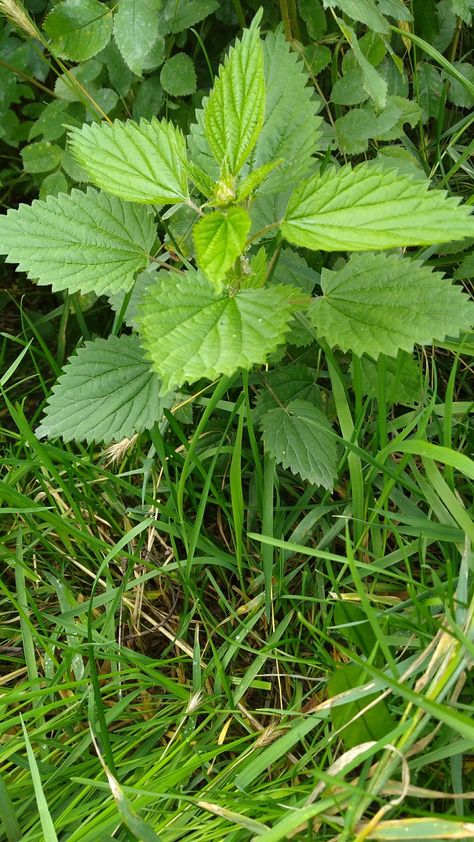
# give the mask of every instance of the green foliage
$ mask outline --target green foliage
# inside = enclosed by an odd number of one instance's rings
[[[232,207],[224,211],[216,211],[207,215],[194,226],[193,233],[197,263],[214,285],[219,292],[222,287],[222,282],[227,272],[232,266],[239,255],[243,252],[250,226],[250,218],[244,209],[237,207]]]
[[[0,221],[0,244],[8,260],[53,289],[109,296],[117,318],[131,327],[136,350],[142,342],[151,367],[159,376],[161,393],[282,359],[285,343],[310,355],[321,341],[320,354],[329,346],[361,356],[359,389],[378,398],[380,377],[368,359],[384,355],[385,394],[401,402],[415,402],[420,396],[413,359],[399,354],[462,332],[472,324],[472,308],[462,290],[419,261],[393,254],[362,254],[334,262],[281,247],[280,239],[315,252],[377,251],[474,237],[474,223],[468,207],[420,178],[416,163],[394,156],[398,169],[370,161],[353,166],[327,166],[315,157],[325,141],[321,105],[308,82],[306,53],[294,54],[280,30],[259,39],[260,11],[228,54],[190,132],[188,155],[184,132],[168,119],[116,120],[71,127],[66,151],[59,144],[72,99],[78,95],[67,74],[60,80],[66,101],[43,112],[34,136],[43,135],[23,149],[24,166],[33,173],[52,172],[41,191],[46,199],[10,212]],[[340,149],[351,155],[367,150],[370,140],[396,140],[434,108],[420,97],[421,107],[407,98],[406,79],[393,74],[387,61],[387,18],[400,12],[399,4],[367,1],[356,6],[350,2],[328,4],[374,30],[363,35],[335,17],[350,46],[342,62],[343,76],[333,85],[332,98],[337,105],[360,105],[338,116],[333,127]],[[278,463],[309,482],[331,489],[338,471],[335,438],[312,370],[302,365],[271,372],[254,408],[268,453]],[[146,78],[134,103],[136,113],[150,113],[163,96],[189,97],[196,89],[195,62],[184,50],[166,59],[157,32],[180,32],[198,12],[197,7],[120,0],[114,23],[114,36],[125,63],[112,43],[104,51],[110,80],[121,91],[129,68],[139,75],[150,63],[159,69],[159,85]],[[42,431],[62,432],[76,363],[69,364],[53,397]],[[74,70],[81,85],[95,83],[102,75],[102,60],[94,58]],[[324,32],[322,7],[300,7],[308,32]],[[88,179],[100,189],[56,194],[66,186],[60,167],[78,181]],[[99,343],[79,351],[81,375],[106,347]],[[72,0],[67,0],[48,15],[48,30],[61,29],[61,14],[72,11]],[[152,422],[143,412],[143,390],[134,429],[143,429],[158,419],[162,409],[155,409]],[[128,436],[133,425],[121,420],[106,437]],[[156,205],[173,205],[159,219],[163,242],[157,241]],[[117,364],[117,393],[123,394],[126,366]],[[64,435],[85,429],[73,413]],[[164,247],[186,267],[172,271]],[[107,388],[113,391],[113,365],[107,365]],[[107,102],[107,88],[97,88],[98,101]],[[150,271],[151,260],[169,267]],[[123,398],[131,413],[132,391]],[[115,336],[108,347],[118,348]]]
[[[93,57],[108,44],[111,36],[113,23],[111,10],[97,0],[65,0],[56,5],[46,18],[43,26],[44,30],[52,40],[51,48],[57,54],[65,58],[75,61],[84,61]]]
[[[402,246],[427,244],[474,236],[474,222],[467,207],[460,205],[458,199],[448,196],[445,191],[427,190],[428,184],[423,185],[394,171],[389,171],[364,163],[353,169],[348,165],[339,170],[329,169],[322,175],[318,173],[298,187],[292,194],[281,229],[284,237],[291,243],[308,248],[335,251],[349,250],[358,251],[387,249]]]
[[[310,318],[319,335],[332,344],[360,355],[367,353],[376,360],[380,353],[395,357],[399,350],[412,351],[415,343],[430,344],[433,339],[441,340],[453,331],[457,335],[471,324],[474,318],[474,306],[460,288],[449,283],[442,275],[419,263],[393,255],[354,255],[340,271],[323,270],[321,280],[323,296],[315,299],[310,308]]]
[[[69,361],[52,392],[47,404],[44,416],[37,430],[39,437],[54,437],[60,435],[66,441],[113,442],[150,428],[161,418],[164,406],[169,406],[171,398],[165,399],[160,398],[161,385],[145,358],[137,336],[124,335],[120,337],[113,336],[85,343]]]
[[[263,71],[263,57],[259,34],[258,21],[256,17],[250,29],[245,31],[241,41],[230,51],[215,83],[205,107],[203,119],[206,137],[216,161],[232,176],[237,175],[255,145],[263,123],[265,103],[265,87]]]
[[[158,11],[161,5],[161,0],[119,0],[118,8],[114,17],[114,38],[122,56],[128,67],[136,74],[141,74],[147,58],[158,40],[160,27],[160,22]]]
[[[194,64],[191,58],[186,53],[177,53],[165,62],[160,73],[160,81],[163,88],[168,94],[175,96],[186,96],[196,92],[196,74]]]
[[[11,210],[0,218],[0,248],[10,262],[16,263],[40,284],[51,284],[54,290],[94,292],[98,295],[129,289],[137,272],[145,268],[155,237],[153,219],[144,208],[137,208],[89,188],[86,193],[74,189],[70,195],[62,194],[55,198],[50,196],[44,201],[34,201],[31,206],[22,205],[18,211]]]
[[[293,399],[285,406],[281,405],[267,411],[261,419],[260,423],[266,448],[279,464],[297,474],[304,480],[332,490],[337,472],[337,451],[331,426],[325,414],[309,400]]]
[[[243,290],[233,295],[228,291],[218,294],[204,276],[193,270],[181,277],[170,273],[160,272],[156,282],[144,295],[139,323],[145,349],[162,381],[165,392],[186,382],[191,383],[203,377],[213,379],[221,374],[232,375],[238,368],[249,369],[254,365],[264,363],[273,351],[284,342],[294,305],[291,299],[292,288],[287,286]]]
[[[169,122],[154,119],[150,122],[142,119],[139,124],[129,121],[125,123],[117,121],[112,125],[108,124],[85,126],[70,133],[70,144],[74,157],[85,170],[94,184],[127,201],[155,204],[187,200],[187,182],[184,161],[186,155],[184,138],[181,132]]]

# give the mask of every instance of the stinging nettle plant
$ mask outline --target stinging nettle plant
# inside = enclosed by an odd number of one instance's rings
[[[415,347],[461,333],[472,324],[473,305],[459,287],[421,262],[399,252],[402,247],[427,245],[474,236],[474,220],[458,198],[374,162],[338,168],[318,161],[321,119],[300,62],[279,31],[260,38],[258,14],[228,55],[186,141],[181,131],[169,121],[96,123],[69,132],[70,150],[95,186],[24,205],[0,218],[0,251],[38,283],[51,285],[53,290],[106,295],[130,331],[84,343],[67,364],[48,401],[37,435],[108,443],[150,428],[176,400],[178,390],[203,378],[210,380],[266,363],[287,342],[304,345],[309,335],[324,349],[335,348],[376,359],[398,358]],[[336,474],[337,458],[333,430],[320,404],[312,370],[301,366],[282,367],[272,374],[271,390],[262,392],[255,412],[268,450],[281,464],[310,481],[331,488]],[[181,269],[173,268],[157,238],[157,217],[183,223],[193,215],[191,245]],[[335,270],[323,269],[320,278],[292,247],[353,254]],[[162,216],[162,205],[173,206]]]

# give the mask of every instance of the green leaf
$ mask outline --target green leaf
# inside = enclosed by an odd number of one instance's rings
[[[226,168],[233,176],[238,173],[254,146],[263,124],[265,103],[265,88],[263,70],[263,57],[258,25],[261,14],[257,14],[250,28],[245,30],[242,37],[229,52],[215,82],[204,110],[204,125],[206,137],[216,161],[221,165],[225,162]]]
[[[394,18],[397,20],[413,21],[413,17],[403,0],[378,0],[378,6],[381,13]]]
[[[39,197],[41,200],[45,200],[48,195],[58,196],[61,193],[66,193],[68,190],[68,181],[62,172],[53,172],[45,177],[41,185]]]
[[[112,32],[112,13],[108,6],[96,0],[65,0],[56,6],[47,16],[43,25],[43,29],[52,40],[52,52],[76,62],[88,60],[102,50],[109,42]]]
[[[141,119],[140,123],[115,121],[112,125],[106,123],[85,125],[79,130],[73,129],[70,134],[70,147],[75,158],[86,171],[94,183],[108,192],[128,201],[155,204],[175,203],[186,200],[188,196],[185,166],[186,152],[184,136],[180,130],[165,120],[154,119],[150,122]]]
[[[124,323],[138,331],[137,318],[143,297],[147,289],[155,283],[157,274],[150,269],[141,273],[136,277],[131,294],[127,291],[120,291],[108,296],[109,303],[115,313],[119,314],[121,312],[125,297],[128,297],[128,305],[124,317]]]
[[[458,80],[444,74],[449,80],[450,84],[448,92],[448,100],[456,106],[461,108],[472,109],[474,102],[474,94],[469,92]],[[474,68],[471,63],[463,62],[454,62],[453,67],[457,70],[468,80],[474,85]]]
[[[278,406],[263,415],[260,422],[266,449],[275,459],[277,463],[297,474],[303,479],[315,484],[320,485],[329,490],[333,488],[337,472],[337,450],[331,426],[326,416],[318,407],[306,400],[294,399],[286,406]]]
[[[470,26],[472,22],[472,9],[474,5],[471,0],[449,0],[450,5],[454,14],[459,17],[460,17],[463,22]]]
[[[365,713],[361,715],[352,723],[351,720],[377,698],[377,693],[346,704],[331,707],[331,717],[334,728],[338,730],[341,729],[339,736],[343,740],[346,750],[362,743],[381,739],[395,727],[395,723],[384,700],[380,701]],[[328,698],[332,698],[340,693],[351,690],[359,685],[363,684],[368,680],[362,668],[354,664],[346,664],[338,667],[330,678],[327,687]]]
[[[276,168],[282,165],[282,159],[280,159],[261,166],[251,171],[245,179],[239,184],[237,192],[236,200],[240,202],[246,199],[255,192]]]
[[[167,272],[158,273],[156,282],[145,294],[139,323],[145,349],[161,379],[165,392],[186,382],[191,383],[201,378],[213,379],[222,374],[230,375],[240,368],[249,369],[256,364],[264,363],[268,357],[285,339],[294,306],[291,299],[293,291],[289,286],[244,290],[232,296],[225,292],[219,295],[201,273],[192,270],[182,276]]]
[[[272,371],[262,373],[261,378],[264,386],[259,392],[253,412],[254,421],[259,423],[264,414],[281,405],[285,406],[295,399],[309,402],[313,406],[321,406],[320,392],[317,383],[318,374],[316,370],[300,365],[294,364],[280,367]]]
[[[89,188],[86,194],[74,188],[70,195],[62,194],[57,197],[48,196],[45,202],[36,200],[30,205],[21,205],[18,210],[9,210],[7,214],[0,217],[0,253],[7,254],[7,262],[19,263],[18,270],[27,272],[29,278],[37,280],[40,285],[51,284],[54,291],[68,289],[72,292],[94,292],[98,295],[106,294],[128,289],[132,286],[135,274],[145,268],[156,234],[152,216],[143,208],[137,208]]]
[[[143,118],[149,121],[160,112],[164,99],[164,92],[155,75],[140,82],[132,107],[132,113],[134,121],[139,121]]]
[[[380,368],[380,360],[383,359],[386,388],[386,397],[389,405],[400,404],[407,406],[414,406],[420,402],[423,392],[422,373],[418,362],[413,355],[403,351],[399,351],[396,357],[387,357],[382,354],[377,363],[365,356],[361,359],[362,374],[362,386],[364,393],[373,397],[377,397]]]
[[[245,247],[247,237],[250,227],[250,218],[245,210],[235,206],[223,211],[215,211],[203,217],[193,229],[193,236],[197,263],[219,292],[222,287],[221,283],[225,276]]]
[[[320,0],[298,0],[298,10],[301,17],[304,21],[306,25],[309,37],[313,40],[318,41],[325,35],[327,28],[327,22],[325,13],[321,4]]]
[[[320,281],[320,277],[319,273],[309,267],[305,259],[295,251],[289,248],[283,248],[281,251],[273,272],[271,283],[282,284],[286,283],[298,288],[309,294],[313,292],[315,287]]]
[[[122,56],[128,67],[136,74],[140,76],[142,72],[146,58],[158,39],[160,18],[158,12],[161,6],[161,0],[119,0],[118,9],[114,17],[114,38]]]
[[[48,172],[60,166],[63,150],[58,146],[47,141],[39,141],[24,147],[21,152],[22,159],[25,172],[34,173],[39,173]]]
[[[164,400],[160,398],[161,385],[158,378],[151,370],[136,335],[111,336],[107,339],[100,338],[86,343],[68,362],[47,403],[45,415],[36,431],[38,436],[52,438],[60,435],[65,441],[80,441],[109,443],[151,428],[162,416],[164,407],[170,406],[172,395]]]
[[[337,171],[331,167],[322,175],[318,173],[298,186],[291,197],[281,231],[284,237],[293,244],[317,250],[336,251],[348,250],[357,251],[385,249],[403,246],[421,245],[459,239],[474,235],[474,218],[470,217],[470,207],[460,204],[458,197],[449,197],[445,191],[426,189],[430,186],[395,172],[364,163],[353,168],[346,166]]]
[[[186,54],[181,52],[176,54],[166,61],[161,70],[160,79],[161,84],[164,90],[172,96],[185,96],[190,95],[196,91],[196,73],[193,60]]]
[[[351,47],[354,57],[362,72],[362,85],[378,109],[384,108],[386,104],[388,86],[386,82],[383,78],[376,70],[372,63],[365,55],[359,43],[355,31],[348,25],[338,18],[338,23],[343,33]]]
[[[437,68],[427,62],[420,62],[417,66],[418,94],[418,101],[422,111],[423,120],[426,121],[431,118],[437,118],[440,110],[440,97],[443,87],[443,83],[440,73]]]
[[[362,83],[362,72],[360,68],[356,67],[343,74],[335,83],[331,92],[331,101],[340,105],[355,105],[364,102],[369,96]]]
[[[411,353],[415,344],[427,344],[450,335],[457,336],[462,329],[471,327],[474,317],[474,306],[460,288],[451,284],[441,273],[434,272],[420,262],[396,255],[366,254],[352,256],[342,269],[337,272],[323,270],[322,277],[323,296],[315,300],[310,308],[310,318],[317,331],[330,345],[339,347],[345,351],[349,349],[361,357],[365,352],[376,360],[381,353],[394,357],[400,348]]]
[[[45,141],[50,141],[55,140],[63,136],[66,131],[66,123],[70,122],[71,118],[67,112],[68,104],[62,101],[54,100],[45,106],[41,113],[35,121],[32,126],[29,133],[29,140],[32,140],[42,134]]]
[[[313,97],[313,89],[307,85],[308,78],[302,62],[292,50],[281,32],[267,34],[263,44],[263,54],[266,94],[264,123],[256,144],[254,155],[254,165],[259,167],[279,159],[283,159],[283,166],[267,178],[261,188],[261,192],[267,193],[286,190],[307,175],[314,160],[313,156],[317,148],[322,120],[316,113],[319,107],[318,101]]]
[[[343,12],[354,20],[364,24],[371,30],[375,32],[388,34],[390,30],[388,23],[375,4],[374,0],[324,0],[324,6],[327,8],[339,7]]]
[[[190,28],[216,10],[219,6],[219,0],[165,0],[163,9],[161,26],[163,34],[170,33],[178,33]]]

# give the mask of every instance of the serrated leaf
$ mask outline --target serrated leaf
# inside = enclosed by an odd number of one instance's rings
[[[185,96],[190,95],[196,91],[196,73],[193,60],[186,53],[177,53],[166,61],[161,70],[160,77],[160,81],[163,88],[166,92],[172,96]]]
[[[214,379],[222,374],[230,375],[240,368],[248,369],[267,360],[268,355],[284,342],[294,305],[291,300],[292,290],[288,287],[244,290],[232,296],[225,292],[219,295],[201,273],[191,270],[181,277],[167,271],[158,273],[156,283],[145,294],[139,323],[145,349],[161,379],[165,391],[187,382],[191,383],[201,378]]]
[[[225,162],[228,172],[233,175],[237,174],[253,148],[263,124],[265,101],[265,88],[263,70],[263,57],[258,24],[258,20],[261,15],[257,15],[249,29],[245,30],[242,37],[229,52],[215,82],[204,110],[204,125],[206,137],[216,161],[221,165]]]
[[[135,121],[139,121],[143,118],[149,121],[160,112],[164,99],[164,92],[155,75],[141,81],[132,108],[132,116]]]
[[[318,101],[314,99],[312,88],[307,85],[308,78],[303,63],[291,49],[282,32],[268,34],[263,43],[264,74],[266,91],[265,118],[254,152],[254,162],[257,168],[277,159],[283,159],[283,165],[273,174],[266,179],[261,189],[262,193],[283,191],[294,185],[309,172],[317,146],[322,120],[317,114]]]
[[[186,163],[186,169],[188,176],[202,194],[207,198],[211,197],[214,192],[215,184],[212,178],[203,170],[193,162],[188,160]]]
[[[136,74],[140,76],[142,72],[146,58],[158,39],[160,18],[158,12],[161,6],[161,0],[119,0],[118,9],[114,17],[114,37],[121,54],[128,67]]]
[[[166,34],[167,32],[174,33],[178,33],[190,28],[216,10],[219,6],[218,0],[165,0],[162,16],[162,31]]]
[[[88,342],[69,360],[46,405],[45,415],[36,431],[37,436],[52,438],[60,435],[65,441],[80,441],[109,443],[151,428],[155,422],[161,418],[164,407],[170,406],[172,395],[164,399],[160,398],[160,381],[150,368],[136,335],[113,336]]]
[[[472,9],[474,4],[469,0],[449,0],[453,13],[461,19],[465,23],[470,26],[472,22]]]
[[[313,292],[315,287],[320,281],[320,274],[309,267],[305,259],[295,251],[289,248],[282,248],[272,276],[271,283],[282,284],[286,283],[300,289],[309,294]]]
[[[222,286],[221,282],[244,248],[250,227],[250,218],[244,209],[234,206],[224,211],[215,211],[205,216],[194,226],[193,235],[197,263],[219,292]]]
[[[281,229],[284,237],[293,244],[317,250],[336,251],[348,250],[357,251],[385,249],[403,246],[421,245],[460,239],[474,235],[474,218],[470,216],[470,207],[460,204],[458,197],[449,197],[445,191],[428,190],[429,183],[422,184],[393,170],[387,170],[364,163],[352,169],[348,165],[337,171],[331,168],[322,175],[318,173],[296,188],[291,197]]]
[[[53,8],[44,21],[43,29],[52,39],[52,51],[64,58],[79,62],[89,59],[102,50],[109,42],[112,32],[112,12],[107,6],[97,0],[65,0]]]
[[[251,171],[245,179],[240,183],[238,187],[236,200],[240,202],[246,199],[259,188],[262,184],[277,167],[281,166],[283,159],[280,159],[261,166]]]
[[[435,340],[442,340],[448,335],[455,336],[472,325],[474,317],[474,306],[460,288],[451,284],[441,273],[435,272],[420,262],[396,255],[367,254],[352,256],[342,269],[337,272],[323,270],[322,277],[323,296],[315,300],[309,309],[309,316],[318,334],[331,345],[340,347],[343,351],[351,350],[360,357],[365,353],[375,359],[382,353],[392,357],[401,349],[411,352],[415,344],[428,344]]]
[[[128,296],[128,305],[124,317],[125,324],[138,330],[137,317],[145,292],[155,281],[157,276],[155,272],[149,270],[141,273],[136,277],[131,294],[123,291],[109,295],[108,297],[110,305],[117,315],[121,312],[125,297]]]
[[[174,203],[187,200],[188,195],[185,165],[186,149],[184,136],[178,128],[164,120],[154,119],[150,122],[142,119],[140,123],[115,121],[112,125],[106,123],[85,125],[80,130],[72,129],[69,144],[74,156],[95,184],[110,193],[128,201],[155,204]]]
[[[295,399],[307,401],[312,405],[321,406],[320,392],[317,383],[317,370],[297,364],[282,366],[273,371],[262,373],[263,388],[259,391],[253,413],[254,421],[258,424],[265,413],[281,405],[285,406]]]
[[[303,479],[332,490],[337,473],[337,450],[331,426],[326,416],[322,411],[307,400],[293,399],[286,407],[278,406],[263,415],[260,422],[266,449],[275,459],[277,463],[297,474]]]
[[[380,361],[383,357],[384,365],[385,388],[388,405],[399,404],[407,406],[415,406],[421,399],[423,390],[422,383],[422,373],[418,362],[413,355],[403,351],[399,351],[396,357],[389,357],[382,355],[376,363],[369,358],[364,356],[361,361],[362,373],[362,386],[364,393],[377,398],[380,369]]]
[[[25,172],[36,173],[41,173],[48,172],[60,166],[63,150],[58,146],[47,141],[39,141],[30,144],[24,147],[21,152],[22,159]]]
[[[7,262],[19,264],[18,268],[41,285],[51,284],[54,291],[68,289],[72,292],[94,292],[98,295],[106,294],[128,289],[132,286],[135,274],[145,268],[156,234],[152,216],[143,208],[139,208],[89,188],[86,194],[74,188],[70,195],[62,194],[57,197],[48,196],[45,202],[36,200],[30,206],[21,204],[18,210],[10,210],[0,218],[0,252],[7,255]]]

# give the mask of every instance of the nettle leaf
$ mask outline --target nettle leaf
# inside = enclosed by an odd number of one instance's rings
[[[165,92],[173,96],[185,96],[190,95],[195,92],[197,83],[196,74],[194,63],[190,56],[182,52],[176,54],[166,61],[161,70],[160,77],[160,82]]]
[[[380,364],[383,359],[384,371],[386,398],[389,405],[400,404],[407,406],[414,406],[421,401],[423,390],[422,375],[419,363],[412,354],[400,350],[395,358],[381,355],[376,362],[365,356],[361,358],[362,378],[362,386],[364,393],[377,398],[380,372]]]
[[[283,33],[268,33],[263,43],[263,54],[266,95],[264,122],[255,147],[254,164],[259,167],[278,159],[283,159],[283,166],[267,178],[262,186],[261,191],[265,193],[285,190],[294,185],[309,172],[320,135],[322,120],[317,114],[319,104],[313,95],[313,89],[309,86],[303,63],[291,49]]]
[[[130,291],[121,291],[108,296],[110,306],[116,314],[120,314],[126,296],[128,296],[128,303],[124,317],[125,324],[137,330],[138,329],[137,318],[144,294],[149,287],[155,282],[157,275],[154,271],[150,270],[141,273],[136,277],[131,294]]]
[[[440,190],[428,190],[429,183],[422,184],[394,170],[388,170],[364,163],[353,168],[346,166],[337,171],[331,167],[322,174],[318,173],[297,187],[291,197],[281,229],[284,237],[293,244],[316,250],[336,251],[347,250],[357,251],[386,249],[396,247],[429,244],[459,239],[474,235],[474,218],[470,216],[470,207],[459,204],[460,199]]]
[[[256,15],[250,28],[244,31],[242,38],[229,52],[204,108],[204,124],[205,134],[216,161],[221,165],[225,162],[226,167],[230,174],[236,175],[252,150],[263,124],[265,103],[265,87],[263,71],[263,57],[258,24],[261,14]]]
[[[136,74],[140,76],[144,67],[145,60],[158,39],[160,18],[158,12],[161,6],[161,0],[119,0],[118,9],[114,17],[114,38],[122,56],[128,67]]]
[[[39,438],[60,436],[66,441],[81,441],[110,443],[150,428],[162,417],[164,408],[170,406],[172,397],[160,398],[161,383],[143,354],[137,335],[124,335],[120,337],[113,336],[88,342],[69,360],[46,405],[45,415],[36,431]]]
[[[214,379],[222,374],[230,375],[240,368],[249,369],[256,364],[264,363],[269,355],[284,342],[293,310],[292,293],[296,293],[289,286],[243,290],[232,296],[225,292],[218,294],[202,274],[193,269],[182,276],[163,271],[157,274],[157,281],[145,294],[139,323],[144,347],[162,381],[165,392],[186,382],[191,383],[201,378]]]
[[[86,193],[73,189],[70,195],[48,196],[46,201],[35,200],[30,206],[21,204],[18,210],[10,210],[0,218],[0,252],[7,255],[7,262],[18,263],[18,268],[41,285],[51,284],[54,291],[68,289],[72,292],[94,292],[99,295],[130,289],[135,275],[146,267],[156,234],[153,218],[145,208],[139,208],[89,188]]]
[[[334,434],[329,421],[324,413],[312,403],[306,400],[294,399],[286,406],[278,406],[263,415],[260,422],[266,449],[275,459],[277,463],[297,474],[303,479],[332,490],[337,474],[338,460]]]
[[[317,370],[301,365],[294,364],[280,367],[273,371],[261,373],[263,387],[259,392],[253,412],[254,419],[258,424],[265,413],[281,405],[285,406],[293,400],[297,399],[309,402],[313,405],[321,406],[320,392],[317,383]]]
[[[250,218],[246,211],[239,207],[235,206],[223,211],[215,211],[203,217],[193,229],[193,236],[197,263],[219,292],[222,287],[221,283],[225,276],[245,247],[247,237],[250,227]]]
[[[51,46],[54,53],[76,62],[88,60],[105,48],[111,38],[112,30],[112,11],[105,5],[97,0],[65,0],[56,6],[46,17],[43,26],[44,31],[52,40]]]
[[[75,158],[96,185],[110,193],[128,201],[155,204],[174,203],[184,201],[188,198],[187,180],[185,167],[186,149],[184,136],[179,129],[167,121],[154,119],[150,122],[142,119],[140,123],[115,121],[112,125],[105,123],[88,125],[71,130],[69,144]]]
[[[440,72],[432,65],[427,62],[420,62],[417,66],[418,92],[418,100],[423,113],[423,120],[426,121],[431,118],[437,118],[440,108],[440,98],[443,87],[443,82]]]
[[[415,344],[429,344],[434,340],[442,340],[448,335],[455,336],[472,325],[474,317],[474,307],[460,287],[452,285],[441,273],[435,272],[420,262],[396,255],[367,254],[352,256],[344,267],[337,272],[322,270],[322,282],[323,296],[315,300],[309,310],[310,319],[317,331],[330,345],[339,347],[344,351],[351,350],[361,357],[364,352],[376,360],[381,353],[394,357],[400,349],[411,352]]]
[[[313,293],[314,288],[320,281],[320,274],[313,269],[309,267],[305,259],[295,251],[289,248],[283,248],[280,253],[273,272],[271,283],[282,284],[287,283],[304,291],[309,294]]]

